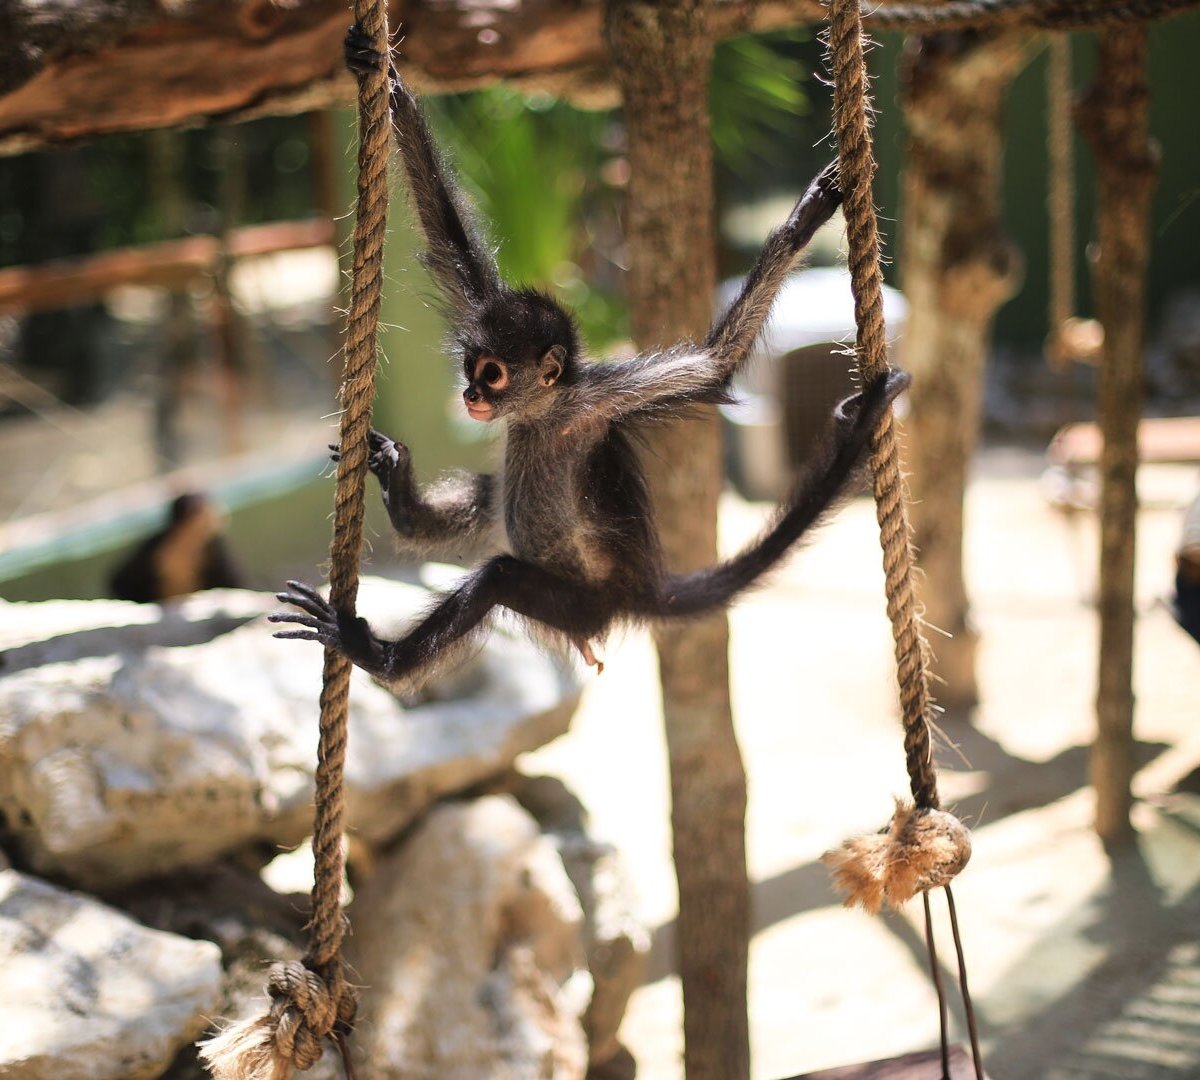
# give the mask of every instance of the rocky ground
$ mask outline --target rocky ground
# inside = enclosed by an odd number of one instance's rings
[[[103,600],[0,605],[0,1076],[23,1080],[199,1080],[194,1040],[226,1022],[263,1013],[266,965],[301,958],[312,871],[303,842],[311,824],[320,651],[275,640],[260,616],[276,602],[256,592],[209,592],[165,608]],[[618,852],[591,837],[579,802],[558,779],[526,776],[511,767],[515,757],[565,733],[579,699],[579,684],[566,665],[499,631],[455,672],[403,700],[355,673],[344,786],[351,872],[343,894],[354,917],[345,952],[364,993],[353,1051],[364,1076],[474,1080],[483,1075],[575,1080],[621,1054],[615,1035],[630,993],[639,984],[649,935],[631,914]],[[365,578],[360,607],[379,627],[413,618],[429,599],[425,589]],[[329,1080],[340,1074],[330,1051],[309,1076]]]
[[[1181,1080],[1200,1078],[1200,783],[1200,649],[1177,628],[1159,600],[1169,592],[1182,507],[1200,483],[1194,468],[1144,467],[1139,552],[1137,846],[1110,863],[1090,829],[1091,795],[1086,785],[1095,667],[1095,530],[1088,517],[1062,517],[1043,499],[1036,456],[995,452],[984,456],[969,498],[968,572],[983,640],[980,659],[983,702],[972,717],[945,720],[943,799],[974,826],[974,858],[955,886],[989,1073],[993,1080]],[[818,857],[843,839],[882,826],[906,787],[872,507],[856,501],[770,586],[733,613],[733,675],[738,731],[749,775],[748,845],[756,911],[750,975],[753,1077],[763,1080],[935,1046],[937,1021],[916,905],[903,914],[874,918],[841,908]],[[670,859],[665,758],[651,648],[637,636],[607,652],[605,673],[589,685],[572,733],[530,756],[525,767],[558,773],[581,796],[598,831],[617,845],[631,868],[653,939],[647,983],[634,997],[621,1033],[646,1077],[679,1078],[681,1002],[672,959],[676,901]],[[763,509],[730,499],[723,509],[724,540],[734,548],[758,528]],[[943,969],[953,965],[949,934],[939,926]],[[955,1037],[964,1038],[960,1009],[955,1011]]]

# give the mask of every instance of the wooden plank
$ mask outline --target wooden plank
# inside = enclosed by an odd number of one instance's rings
[[[940,1050],[935,1050],[912,1053],[889,1059],[834,1068],[795,1076],[788,1080],[943,1080]],[[950,1048],[950,1080],[975,1080],[975,1073],[969,1053],[961,1046],[955,1046]]]
[[[73,306],[96,300],[115,287],[126,285],[154,285],[178,289],[194,278],[213,272],[220,254],[220,242],[215,236],[201,235],[136,247],[116,249],[87,256],[55,260],[36,265],[10,267],[0,271],[0,312],[22,313]],[[229,254],[234,257],[253,257],[280,251],[331,245],[334,241],[334,224],[325,218],[271,223],[233,230],[229,235]]]
[[[1189,464],[1200,461],[1200,417],[1143,418],[1137,426],[1138,457],[1144,462]],[[1103,444],[1103,437],[1097,424],[1087,422],[1067,425],[1056,434],[1047,451],[1047,456],[1053,464],[1067,466],[1095,465],[1099,462]]]

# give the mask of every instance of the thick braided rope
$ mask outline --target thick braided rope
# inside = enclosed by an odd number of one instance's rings
[[[937,30],[976,29],[1021,25],[1033,28],[1065,30],[1160,19],[1200,6],[1200,0],[948,0],[944,3],[862,3],[862,15],[872,28],[924,32]]]
[[[352,289],[343,350],[344,368],[340,392],[341,418],[333,535],[330,554],[330,603],[338,611],[354,611],[357,599],[369,433],[377,363],[377,330],[382,290],[384,238],[386,233],[390,131],[388,68],[385,64],[359,83],[359,129],[357,207],[353,241]],[[309,950],[305,961],[318,973],[340,965],[339,952],[344,930],[340,901],[343,866],[343,777],[351,664],[344,656],[326,649],[320,705],[320,735],[316,781],[313,847],[315,868]],[[380,54],[386,56],[389,48],[386,6],[381,0],[354,0],[354,18]]]
[[[874,163],[868,116],[868,89],[858,0],[831,0],[829,44],[834,76],[834,121],[857,327],[856,362],[861,382],[870,383],[888,370],[877,225],[872,193]],[[928,652],[913,589],[914,559],[891,409],[873,436],[871,455],[877,516],[880,528],[888,612],[893,628],[906,758],[913,798],[919,808],[938,808],[937,778],[932,758],[928,719],[932,708],[927,663]]]
[[[202,1054],[217,1080],[286,1080],[294,1070],[306,1071],[320,1060],[326,1038],[337,1036],[348,1076],[351,1070],[345,1039],[352,1027],[356,1006],[355,990],[346,982],[340,950],[345,928],[340,902],[343,873],[344,768],[351,664],[345,658],[326,649],[320,705],[318,760],[315,776],[313,853],[315,862],[308,950],[302,962],[274,964],[267,983],[271,1004],[268,1016],[248,1019],[225,1030],[203,1047]],[[387,65],[360,82],[357,209],[350,307],[343,349],[344,369],[341,390],[340,452],[337,476],[333,538],[331,544],[330,601],[337,610],[355,610],[357,595],[368,437],[377,358],[376,336],[382,288],[382,258],[386,224],[390,130]],[[354,0],[354,17],[380,53],[386,56],[389,42],[384,0]]]

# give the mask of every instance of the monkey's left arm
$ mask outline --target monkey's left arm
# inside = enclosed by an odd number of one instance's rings
[[[704,344],[716,376],[727,383],[746,360],[768,317],[775,299],[798,259],[818,229],[828,221],[843,201],[837,177],[837,161],[832,161],[821,171],[795,205],[786,222],[771,233],[736,298],[712,326]]]
[[[493,476],[485,474],[455,473],[423,492],[416,483],[410,452],[407,446],[372,428],[368,435],[368,469],[377,478],[385,507],[401,545],[413,553],[448,555],[460,559],[489,553],[495,547],[496,485]],[[335,443],[330,445],[332,459],[336,462],[340,455]]]

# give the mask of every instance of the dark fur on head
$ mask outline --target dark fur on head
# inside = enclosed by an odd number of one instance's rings
[[[536,362],[556,345],[563,350],[563,369],[559,382],[569,382],[580,353],[580,337],[574,317],[555,300],[544,292],[530,288],[515,289],[503,288],[497,293],[487,297],[456,330],[454,336],[455,349],[467,369],[467,378],[471,378],[475,359],[485,353],[497,356],[511,364]]]

